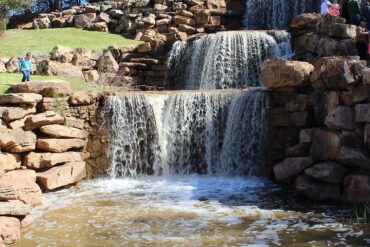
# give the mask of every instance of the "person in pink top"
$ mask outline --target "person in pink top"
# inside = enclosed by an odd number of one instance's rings
[[[340,16],[340,6],[337,1],[338,0],[333,0],[332,3],[332,4],[328,11],[329,14],[337,16]]]

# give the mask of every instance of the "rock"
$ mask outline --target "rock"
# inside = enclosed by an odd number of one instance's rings
[[[138,52],[141,53],[147,53],[151,51],[151,44],[148,42],[147,42],[140,44],[138,47]]]
[[[13,153],[20,153],[35,150],[36,136],[34,133],[28,131],[24,131],[20,129],[13,130],[7,129],[0,129],[0,146],[1,150],[2,150]]]
[[[179,31],[184,32],[188,35],[190,35],[195,34],[196,30],[195,32],[195,28],[188,25],[182,24],[180,24],[179,27]]]
[[[111,18],[110,18],[109,14],[105,13],[106,12],[101,12],[97,17],[97,21],[100,22],[110,23],[111,22]]]
[[[167,10],[168,8],[168,6],[161,4],[156,4],[154,5],[154,9],[155,11],[159,11],[163,12]]]
[[[69,82],[62,80],[47,80],[45,81],[37,81],[27,82],[20,84],[15,85],[11,88],[13,92],[20,93],[33,93],[40,94],[44,97],[53,97],[56,95],[63,96],[67,96],[71,94],[72,92],[71,86],[70,86]]]
[[[5,66],[5,62],[0,59],[0,73],[4,73],[8,71],[7,70]]]
[[[2,216],[1,218],[0,216],[0,245],[2,245],[2,243],[10,245],[10,244],[14,244],[20,237],[21,232],[20,231],[21,227],[19,219],[18,219],[14,217],[6,217]]]
[[[21,164],[21,159],[20,155],[16,154],[4,153],[5,152],[1,153],[0,154],[0,169],[1,169],[6,172],[20,168]]]
[[[0,117],[6,121],[9,122],[21,119],[28,115],[36,112],[36,105],[34,104],[29,104],[25,105],[20,105],[16,107],[12,106],[2,107],[0,105]]]
[[[35,18],[33,21],[33,29],[47,29],[51,27],[51,23],[49,19],[50,18],[44,17],[40,17],[42,18]]]
[[[108,28],[107,23],[103,22],[99,22],[95,23],[89,23],[86,25],[85,25],[83,29],[85,30],[101,32],[108,32],[109,29]]]
[[[366,175],[350,175],[345,178],[344,183],[344,196],[346,200],[352,203],[368,203],[369,201],[370,189],[370,177]]]
[[[78,139],[53,139],[39,138],[36,145],[39,150],[41,150],[49,152],[60,153],[65,152],[71,149],[79,149],[83,148],[86,144],[84,140]]]
[[[71,117],[65,117],[65,125],[71,127],[72,127],[80,129],[84,129],[84,120]]]
[[[74,27],[79,28],[83,28],[92,21],[90,20],[92,19],[88,18],[85,14],[81,14],[79,15],[75,15],[74,18]]]
[[[109,51],[105,51],[103,55],[101,56],[97,62],[97,69],[99,73],[115,73],[118,71],[119,67],[118,63],[117,62],[114,58],[111,52],[111,51],[107,50]]]
[[[340,152],[337,157],[337,161],[342,164],[346,166],[370,170],[370,161],[368,156],[360,150],[349,147],[341,147]]]
[[[298,193],[314,199],[317,200],[339,200],[340,198],[340,186],[336,184],[330,184],[315,180],[304,174],[298,177],[295,184],[295,189]]]
[[[88,13],[95,13],[99,11],[99,7],[98,6],[90,5],[86,5],[85,8],[85,12]]]
[[[330,128],[332,129],[341,130],[343,129],[348,130],[354,130],[356,126],[355,119],[355,112],[353,108],[352,107],[342,106],[338,106],[328,114],[325,120],[325,125]]]
[[[370,85],[370,68],[366,68],[368,69],[364,69],[362,72],[362,74],[363,84],[368,85]]]
[[[26,156],[23,160],[23,165],[31,169],[36,169],[49,168],[60,164],[72,162],[79,162],[83,161],[83,154],[80,152],[76,152],[54,153],[36,153],[32,152]]]
[[[341,146],[341,142],[340,138],[338,134],[332,131],[324,129],[315,129],[312,136],[312,144],[310,152],[310,156],[316,161],[317,160],[325,160],[330,159],[335,160],[337,157],[340,151]]]
[[[63,187],[67,185],[73,184],[86,177],[86,166],[85,162],[75,162],[71,163],[68,163],[64,165],[60,166],[54,167],[44,172],[37,173],[37,179],[38,183],[42,186],[44,190],[52,190]]]
[[[320,15],[319,15],[315,13],[304,13],[306,14],[301,14],[294,17],[291,22],[290,28],[294,30],[294,29],[298,29],[301,30],[315,28]]]
[[[46,112],[30,116],[26,119],[25,124],[24,130],[31,130],[36,129],[40,127],[45,125],[56,124],[63,124],[64,122],[64,118],[58,114],[53,111],[48,111]]]
[[[1,202],[0,205],[0,215],[4,215],[21,216],[25,216],[30,214],[32,209],[32,206],[27,204],[10,202]]]
[[[311,143],[312,141],[312,137],[314,129],[303,129],[301,131],[300,129],[300,134],[298,135],[301,137],[299,137],[301,145],[303,143]]]
[[[111,18],[116,19],[121,19],[119,18],[123,17],[124,14],[122,10],[114,9],[113,9],[108,12],[108,13]]]
[[[355,108],[356,118],[355,117],[356,122],[362,123],[365,122],[365,123],[370,122],[370,104],[356,104]]]
[[[342,183],[346,174],[347,173],[345,168],[339,164],[335,162],[323,162],[317,164],[312,167],[305,170],[305,173],[309,176],[316,179],[323,181],[323,182],[335,184]]]
[[[149,42],[151,46],[152,50],[154,50],[158,49],[164,45],[167,39],[167,38],[165,35],[158,33],[153,29],[147,29],[144,33],[142,39],[145,42]]]
[[[38,94],[30,93],[6,93],[8,94],[4,94],[0,95],[0,105],[3,104],[35,104],[41,101],[42,100],[42,96]]]
[[[276,180],[280,182],[285,182],[289,179],[297,175],[313,164],[312,158],[308,157],[297,157],[295,158],[285,158],[282,162],[275,165],[274,168],[274,172]]]
[[[226,12],[226,1],[224,0],[206,0],[206,4],[208,9],[212,11],[212,10],[220,12]]]
[[[313,65],[306,62],[291,61],[283,60],[275,58],[276,59],[271,59],[265,60],[262,66],[262,77],[263,85],[268,88],[294,87],[303,86],[308,79],[311,73],[314,69]]]
[[[309,155],[310,147],[311,147],[310,143],[301,143],[289,148],[286,153],[288,157],[305,157]]]
[[[12,73],[16,73],[20,72],[19,65],[19,58],[17,57],[12,57],[9,61],[5,63],[5,65],[7,72]]]
[[[37,72],[39,75],[56,76],[66,77],[75,79],[79,80],[83,80],[84,78],[83,77],[82,70],[81,68],[68,63],[62,63],[51,61],[43,60],[37,64]]]
[[[73,106],[77,106],[88,105],[94,104],[96,100],[96,94],[91,92],[88,92],[82,91],[80,92],[75,92],[70,96],[69,100],[69,104]]]
[[[85,139],[86,135],[86,133],[82,130],[75,128],[62,125],[58,125],[57,124],[53,125],[49,125],[43,126],[40,128],[41,133],[43,133],[51,137],[56,138],[70,138]]]
[[[58,45],[54,47],[50,54],[51,56],[50,58],[51,60],[60,61],[64,59],[61,57],[67,58],[67,60],[63,62],[65,62],[70,63],[72,59],[73,55],[73,54],[75,51],[74,49],[60,45]]]
[[[87,70],[89,71],[84,71],[82,72],[84,77],[85,82],[98,82],[100,77],[98,71],[96,70]]]
[[[308,96],[304,94],[299,94],[291,101],[286,105],[286,109],[291,112],[302,112],[307,110],[309,105],[310,105],[310,100]]]
[[[39,187],[36,183],[36,175],[35,171],[31,170],[15,170],[6,173],[0,177],[0,189],[7,189],[13,193],[10,194],[12,198],[1,198],[7,200],[17,200],[21,201],[26,204],[29,204],[33,206],[41,204],[42,198],[41,191]]]

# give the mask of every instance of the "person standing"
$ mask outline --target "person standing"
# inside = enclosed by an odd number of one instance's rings
[[[337,0],[333,0],[332,2],[332,6],[329,8],[329,12],[328,13],[332,15],[339,16],[340,16],[340,5],[339,5]]]
[[[370,0],[368,0],[367,2],[366,0],[365,6],[363,10],[364,19],[365,17],[366,19],[366,23],[368,24],[366,24],[368,32],[370,29]]]
[[[329,13],[329,9],[332,5],[332,3],[328,0],[324,0],[321,5],[321,14],[327,14]]]
[[[20,60],[19,64],[22,75],[23,75],[22,82],[30,81],[30,75],[32,67],[32,54],[27,52],[26,57],[25,57]]]
[[[347,8],[349,16],[350,24],[358,26],[360,25],[360,21],[361,17],[360,15],[361,13],[361,9],[360,4],[358,0],[349,0],[347,6]]]
[[[356,30],[357,36],[356,41],[357,45],[357,49],[359,53],[361,61],[362,60],[366,60],[368,51],[369,35],[368,31],[366,27],[366,21],[365,19],[361,19],[360,23],[360,27],[359,25]]]

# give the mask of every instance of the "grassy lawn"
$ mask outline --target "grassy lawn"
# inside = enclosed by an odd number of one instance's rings
[[[4,57],[7,58],[15,55],[19,56],[23,55],[27,52],[31,52],[34,54],[47,54],[51,52],[52,48],[57,45],[61,45],[73,48],[82,47],[97,51],[99,51],[111,45],[118,46],[118,47],[126,45],[137,45],[141,42],[125,38],[120,35],[108,33],[88,31],[85,31],[81,29],[71,28],[57,28],[55,29],[33,30],[7,30],[0,37],[0,57]]]
[[[19,72],[19,74],[7,73],[0,73],[0,94],[4,94],[10,87],[12,85],[21,83],[22,76]],[[93,87],[88,84],[87,84],[83,81],[69,78],[53,76],[38,76],[33,75],[31,78],[33,80],[43,80],[58,79],[62,79],[68,81],[71,85],[72,89],[75,91],[79,91],[89,89]]]

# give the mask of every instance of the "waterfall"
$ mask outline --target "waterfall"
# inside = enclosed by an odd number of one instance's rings
[[[242,21],[244,29],[250,30],[259,29],[287,29],[293,17],[299,14],[306,12],[313,12],[318,11],[318,6],[321,1],[313,0],[245,0],[245,7],[244,16]]]
[[[288,33],[284,31],[280,31],[280,35],[271,35],[267,32],[257,31],[241,31],[239,32],[222,32],[215,34],[208,35],[195,41],[185,42],[176,42],[171,50],[168,61],[168,79],[176,89],[223,89],[232,88],[255,87],[261,86],[261,64],[266,58],[277,57],[288,57],[292,52],[290,46],[290,37]]]
[[[257,90],[248,91],[232,90],[220,91],[185,92],[141,93],[135,92],[109,97],[102,112],[102,116],[105,120],[109,135],[108,156],[111,161],[109,172],[112,177],[123,176],[137,176],[141,174],[170,175],[177,174],[194,174],[244,175],[257,173],[262,160],[263,154],[265,127],[265,111],[268,105],[268,100],[265,92]]]

